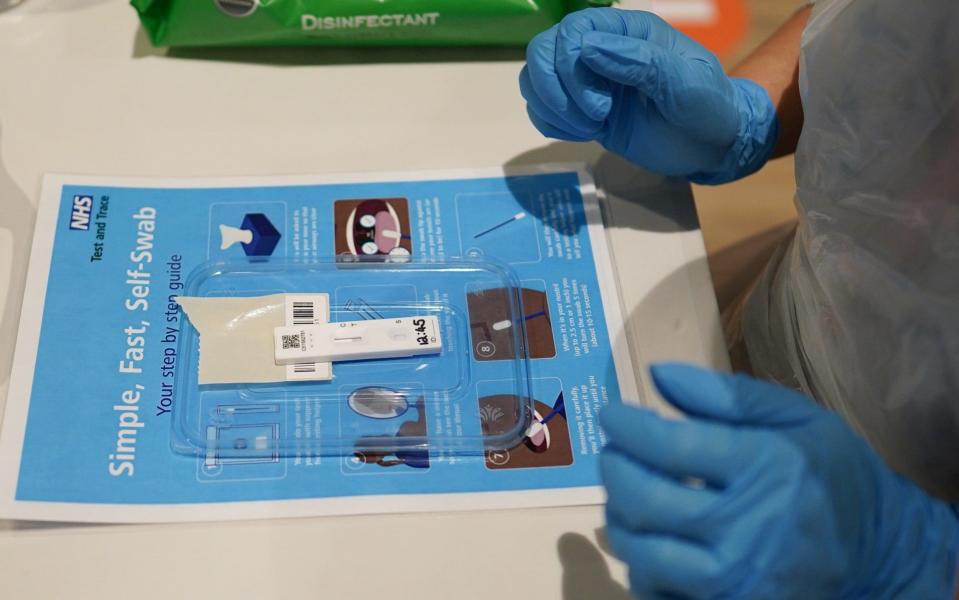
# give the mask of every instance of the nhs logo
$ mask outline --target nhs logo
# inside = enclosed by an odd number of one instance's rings
[[[73,198],[71,218],[69,228],[72,230],[88,230],[91,216],[91,211],[93,204],[93,197],[84,195],[75,195]]]

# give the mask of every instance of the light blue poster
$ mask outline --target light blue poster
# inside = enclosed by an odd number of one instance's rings
[[[597,457],[604,440],[596,416],[602,406],[637,394],[627,354],[613,349],[622,318],[595,192],[587,173],[581,169],[537,167],[518,171],[439,172],[407,175],[195,180],[142,180],[50,176],[45,181],[0,448],[0,509],[9,517],[112,521],[147,521],[588,503],[600,500]],[[371,283],[360,274],[342,274],[328,301],[359,319],[377,319],[384,303],[440,297],[468,324],[462,355],[466,390],[451,407],[421,400],[432,380],[411,378],[401,398],[376,396],[392,392],[360,363],[334,365],[335,380],[323,383],[340,400],[318,403],[308,397],[234,394],[212,388],[189,407],[212,423],[201,430],[230,451],[184,453],[173,448],[174,418],[187,396],[175,388],[197,361],[183,358],[184,335],[196,333],[176,302],[195,273],[217,262],[319,261],[322,257],[494,261],[514,273],[522,301],[525,341],[517,348],[497,313],[499,289],[439,276]],[[329,454],[277,451],[273,442],[380,423],[393,433],[455,431],[487,435],[501,416],[516,410],[515,382],[504,376],[502,366],[523,352],[528,366],[530,423],[514,446],[470,455],[425,451]],[[245,288],[224,284],[218,293],[243,297]],[[278,285],[261,293],[302,291]]]

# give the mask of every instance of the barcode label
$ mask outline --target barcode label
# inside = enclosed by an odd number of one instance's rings
[[[301,347],[300,338],[300,334],[294,335],[282,335],[282,346],[284,350],[293,349],[298,349]]]
[[[315,321],[315,303],[312,301],[294,301],[292,304],[292,325],[312,325]]]
[[[329,298],[327,294],[286,294],[285,323],[289,326],[319,324],[329,322]],[[291,381],[328,380],[332,378],[332,369],[330,363],[297,363],[286,366],[286,380]],[[298,335],[284,336],[282,342],[285,349],[298,348],[303,342]],[[287,337],[294,338],[289,341],[291,345],[287,347]]]
[[[329,321],[329,302],[327,294],[287,294],[285,301],[285,324],[288,326],[321,324]]]

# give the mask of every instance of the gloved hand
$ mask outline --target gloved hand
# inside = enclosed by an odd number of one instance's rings
[[[593,8],[569,14],[562,22],[533,38],[527,49],[527,64],[520,74],[520,88],[532,123],[546,136],[571,141],[599,141],[604,147],[647,169],[664,175],[684,176],[697,183],[720,183],[737,179],[754,172],[767,161],[776,143],[778,128],[774,105],[765,89],[746,79],[727,78],[716,56],[651,13],[605,8]]]
[[[687,421],[666,420],[649,411],[623,405],[609,405],[600,416],[609,441],[601,457],[602,476],[608,491],[607,517],[609,543],[617,555],[629,564],[632,589],[642,598],[950,598],[955,583],[959,526],[956,508],[931,498],[914,485],[890,471],[865,442],[838,417],[791,390],[745,377],[722,374],[683,365],[663,365],[652,368],[653,379],[663,396],[689,416]]]

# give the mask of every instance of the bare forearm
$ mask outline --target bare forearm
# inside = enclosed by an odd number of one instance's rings
[[[803,123],[803,113],[798,88],[798,68],[801,37],[812,8],[807,6],[796,13],[769,38],[735,68],[730,72],[732,76],[748,78],[766,89],[776,108],[780,128],[778,141],[773,153],[774,158],[794,152]]]

